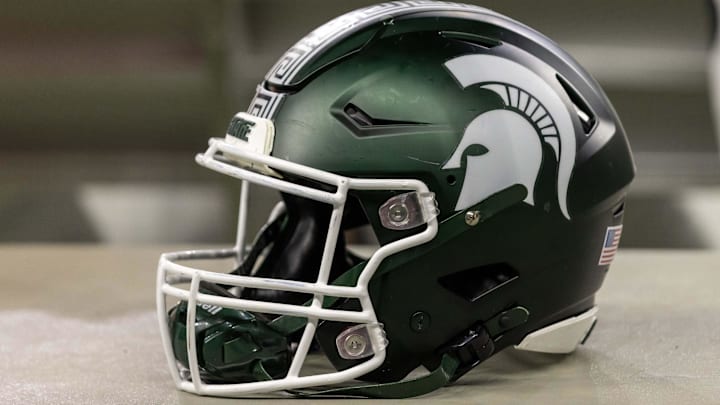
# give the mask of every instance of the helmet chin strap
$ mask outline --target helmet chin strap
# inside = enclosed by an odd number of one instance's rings
[[[197,348],[203,379],[215,383],[233,383],[282,379],[287,373],[292,355],[291,344],[294,336],[307,325],[307,318],[283,315],[272,318],[260,313],[199,305],[196,318]],[[518,307],[507,310],[488,320],[469,329],[439,351],[437,366],[430,373],[416,379],[387,383],[365,384],[349,387],[325,389],[306,389],[289,391],[294,395],[303,397],[314,396],[333,396],[387,398],[406,398],[425,394],[456,380],[492,354],[495,350],[493,338],[514,327],[527,321],[528,313],[524,308]],[[296,225],[288,229],[289,216],[287,212],[270,221],[261,229],[245,259],[232,273],[238,275],[258,275],[258,261],[267,249],[285,243],[281,240],[283,235],[294,236],[298,231]],[[188,362],[185,338],[186,331],[185,324],[187,304],[182,303],[172,310],[169,318],[176,359],[187,367]],[[367,263],[362,261],[333,279],[332,285],[354,286]],[[202,282],[201,289],[214,295],[237,298],[228,286]],[[497,198],[509,193],[512,201],[522,200],[524,190],[520,186],[516,193],[508,189]],[[343,299],[325,296],[323,306],[327,308],[335,306]],[[486,202],[477,206],[490,216],[493,204]],[[451,220],[464,221],[463,216]]]
[[[301,397],[358,397],[396,399],[409,398],[427,394],[456,380],[493,354],[495,349],[494,343],[490,334],[483,325],[478,324],[461,335],[441,350],[442,355],[438,366],[425,375],[418,378],[387,383],[367,384],[353,386],[324,389],[320,388],[316,389],[287,390],[291,394]],[[285,333],[299,330],[304,324],[292,322],[298,318],[281,317],[273,321],[276,327],[286,328]],[[268,381],[273,379],[271,375],[264,367],[262,362],[257,362],[252,370],[258,381]]]
[[[448,353],[443,356],[439,366],[428,374],[414,379],[390,383],[358,385],[358,386],[311,390],[286,390],[291,394],[300,397],[357,397],[387,399],[400,399],[414,397],[427,394],[448,384],[455,374],[461,362],[453,355]],[[259,381],[267,381],[272,379],[259,361],[253,371]]]
[[[251,312],[225,309],[220,309],[213,314],[214,308],[199,308],[197,320],[198,352],[203,354],[201,367],[208,381],[223,383],[232,383],[256,381],[266,381],[283,378],[288,369],[291,352],[288,337],[300,330],[306,325],[307,319],[291,316],[280,316],[269,322]],[[439,364],[427,374],[414,379],[388,383],[366,384],[348,387],[288,390],[288,392],[299,397],[362,397],[400,399],[427,394],[452,382],[493,354],[495,348],[491,334],[499,333],[491,320],[487,323],[489,329],[480,323],[459,336],[441,350],[442,355]],[[176,339],[175,357],[183,364],[187,365],[187,358],[181,358],[182,353],[188,353],[184,348],[184,341],[180,342],[185,334],[184,326],[186,303],[182,303],[172,310],[170,319],[172,332]],[[365,265],[360,263],[340,276],[333,284],[346,286],[355,284]],[[323,306],[333,306],[340,300],[334,297],[326,297]],[[516,323],[521,323],[527,318],[522,318]],[[222,376],[215,374],[222,371]]]
[[[266,381],[283,378],[289,367],[291,353],[288,337],[306,326],[306,319],[290,316],[280,316],[269,322],[251,312],[220,308],[206,308],[200,305],[196,322],[198,353],[203,353],[200,362],[203,378],[216,383],[232,383],[258,381]],[[494,348],[492,340],[484,328],[479,327],[474,332],[465,334],[444,349],[444,353],[438,366],[427,374],[415,379],[389,383],[369,384],[341,388],[288,390],[288,392],[299,397],[337,397],[406,398],[427,394],[447,384],[492,354]],[[176,358],[181,364],[188,366],[184,341],[187,304],[183,302],[171,310],[170,327],[175,343],[174,349]],[[354,285],[366,263],[360,263],[345,273],[332,284],[339,285]],[[334,306],[340,299],[326,296],[324,306]],[[230,294],[220,286],[210,284],[213,292],[222,290]]]

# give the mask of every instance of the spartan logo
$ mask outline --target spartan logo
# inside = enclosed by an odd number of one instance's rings
[[[542,161],[542,141],[553,147],[558,165],[557,196],[560,209],[566,218],[570,219],[567,207],[567,193],[570,177],[574,167],[576,148],[574,127],[567,108],[560,97],[545,81],[532,71],[513,61],[493,55],[477,54],[457,57],[444,64],[463,88],[477,84],[499,95],[504,102],[505,108],[485,112],[476,117],[467,127],[461,141],[442,169],[462,168],[464,152],[473,145],[482,145],[488,152],[478,156],[468,155],[464,183],[454,210],[458,211],[468,208],[509,187],[518,184],[524,185],[528,192],[524,202],[534,206],[534,188]]]
[[[248,135],[252,129],[255,125],[255,123],[244,119],[240,117],[235,116],[231,121],[226,134],[247,142],[248,140]]]

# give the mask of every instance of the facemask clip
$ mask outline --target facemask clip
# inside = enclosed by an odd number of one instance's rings
[[[377,352],[384,351],[388,343],[386,337],[382,324],[377,323],[371,324],[362,324],[351,327],[340,333],[336,339],[336,345],[339,354],[343,359],[354,360],[370,357]]]
[[[405,230],[414,228],[427,223],[436,217],[439,213],[437,202],[435,199],[435,194],[431,192],[411,192],[394,196],[387,200],[379,209],[379,216],[382,224],[385,228],[393,230]]]

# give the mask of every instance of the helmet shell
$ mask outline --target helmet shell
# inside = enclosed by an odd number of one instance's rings
[[[511,19],[478,7],[432,2],[394,2],[351,13],[317,30],[289,51],[268,74],[248,112],[273,119],[277,131],[272,156],[346,176],[366,178],[410,178],[422,180],[435,193],[440,211],[438,236],[432,241],[384,260],[370,283],[370,293],[379,321],[384,323],[389,342],[385,364],[364,378],[374,381],[396,381],[421,364],[434,368],[440,360],[439,349],[460,334],[510,308],[521,306],[529,311],[528,321],[494,338],[496,350],[518,342],[530,332],[590,308],[609,268],[598,261],[608,228],[622,224],[623,200],[636,171],[623,127],[601,87],[572,58],[547,37]],[[491,157],[496,150],[478,141],[459,151],[459,146],[476,120],[495,111],[525,112],[526,124],[537,130],[538,140],[517,143],[515,153],[504,153],[498,162],[470,175],[471,161]],[[543,94],[535,94],[514,82],[493,81],[463,85],[447,63],[467,55],[483,55],[486,60],[502,60],[544,83]],[[527,150],[537,145],[539,166],[531,184],[510,182],[482,200],[458,210],[464,189],[479,187],[527,165]],[[396,192],[357,192],[353,194],[382,244],[405,237],[414,231],[392,231],[381,226],[377,208]],[[556,144],[543,137],[543,130],[522,101],[522,91],[539,100],[551,97],[559,101],[560,110],[547,108],[561,134]],[[330,360],[341,370],[357,363],[339,358],[333,340],[346,325],[325,321],[318,329],[319,340]],[[413,326],[413,316],[421,311],[429,323],[421,330]],[[483,219],[474,227],[464,220],[468,211],[477,212]],[[495,136],[513,138],[515,134],[491,125],[485,128],[501,132]],[[448,164],[455,153],[460,153],[459,165]],[[565,126],[560,125],[559,115],[569,117]],[[466,68],[481,70],[488,66],[477,65]],[[507,98],[498,89],[507,88]]]

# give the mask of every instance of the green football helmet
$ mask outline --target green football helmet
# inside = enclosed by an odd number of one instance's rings
[[[225,137],[211,139],[208,151],[197,156],[198,164],[242,181],[237,246],[223,250],[176,252],[161,256],[158,272],[157,299],[162,338],[172,374],[179,389],[203,395],[236,396],[284,390],[302,396],[318,394],[400,398],[423,394],[452,382],[484,360],[507,347],[551,353],[570,353],[587,337],[596,319],[595,292],[600,288],[620,241],[625,195],[636,171],[622,125],[601,88],[571,57],[545,36],[505,16],[476,6],[419,0],[384,3],[354,11],[321,26],[291,48],[268,73],[247,111],[234,116]],[[251,244],[245,243],[249,183],[280,191],[281,200]],[[371,229],[380,247],[364,256],[347,247],[345,232],[361,226]],[[225,273],[194,268],[184,260],[233,259],[236,264]],[[428,372],[410,380],[407,375],[420,367]],[[321,357],[330,368],[317,365]]]

